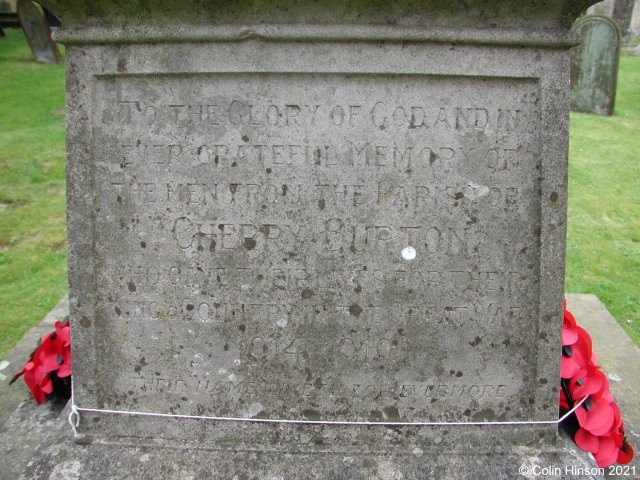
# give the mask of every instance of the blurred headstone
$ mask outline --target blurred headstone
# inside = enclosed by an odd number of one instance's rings
[[[16,8],[15,7],[15,2],[11,3],[13,2],[6,0],[0,0],[0,12],[15,12]]]
[[[634,6],[631,17],[630,28],[630,41],[633,41],[634,38],[640,35],[640,0],[636,0]]]
[[[10,28],[20,28],[19,19],[17,18],[17,14],[15,10],[15,6],[10,1],[4,0],[0,0],[0,38],[5,36],[3,29]]]
[[[17,7],[18,15],[27,40],[33,54],[35,61],[43,63],[59,63],[60,59],[60,54],[56,44],[51,38],[50,31],[43,8],[36,3],[30,0],[19,0]]]
[[[598,15],[607,16],[611,17],[613,13],[614,7],[614,0],[604,0],[592,6],[587,10],[587,15]]]
[[[610,17],[617,22],[620,28],[622,36],[625,42],[630,41],[633,35],[632,20],[634,10],[638,10],[638,0],[605,0],[594,5],[587,10],[587,14],[592,15],[600,15]]]
[[[582,37],[581,44],[573,48],[571,54],[571,110],[579,112],[594,113],[601,115],[612,115],[614,110],[621,37],[619,28],[613,20],[603,16],[594,15],[581,18],[571,28]]]
[[[634,0],[615,0],[612,18],[617,21],[620,28],[623,40],[628,42],[630,35],[630,29],[632,14],[634,7]]]

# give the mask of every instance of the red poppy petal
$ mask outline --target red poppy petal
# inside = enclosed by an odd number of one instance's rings
[[[30,372],[26,372],[23,378],[28,387],[31,388],[32,385],[37,385],[38,382],[35,381],[35,376]]]
[[[561,388],[560,393],[560,398],[559,402],[560,408],[568,411],[569,409],[568,403],[563,390]]]
[[[613,424],[614,418],[613,410],[605,400],[601,399],[597,399],[591,401],[591,408],[587,416],[586,422],[582,426],[594,434],[594,430],[599,431],[610,429]]]
[[[52,341],[42,345],[38,350],[37,358],[43,366],[47,372],[57,369],[57,360],[58,356],[62,350],[62,345],[57,339],[56,341]]]
[[[609,435],[612,439],[618,448],[622,447],[622,446],[624,442],[624,434],[621,432],[616,427],[614,421],[614,428],[613,426]]]
[[[69,346],[70,344],[70,335],[69,324],[66,324],[64,327],[60,328],[56,327],[56,331],[62,345],[65,346]]]
[[[32,390],[32,394],[35,400],[38,404],[42,404],[46,400],[46,396],[42,390],[38,388],[34,390]]]
[[[617,459],[617,463],[621,464],[625,464],[630,463],[634,456],[634,451],[632,446],[627,442],[618,452]]]
[[[616,461],[618,454],[619,450],[611,439],[607,437],[602,437],[600,439],[598,452],[594,454],[594,457],[598,466],[601,468],[605,468],[611,465]]]
[[[576,433],[574,439],[575,442],[578,447],[583,450],[592,453],[597,453],[599,445],[599,441],[598,437],[592,434],[583,428],[580,428]]]
[[[45,377],[41,383],[41,388],[44,393],[48,394],[52,393],[53,389],[53,384],[49,376]]]
[[[621,414],[619,408],[615,402],[611,403],[610,404],[610,405],[614,414],[614,425],[617,427],[621,425],[622,425],[622,421]]]
[[[585,378],[589,373],[589,371],[585,368],[581,368],[571,377],[570,381],[570,385],[569,383],[571,389],[574,389],[577,382]]]
[[[578,331],[572,328],[563,328],[562,331],[562,346],[571,345],[575,344],[577,342],[578,338]]]
[[[600,426],[594,426],[588,430],[593,434],[600,437],[607,437],[612,438],[612,433],[614,428],[613,423],[609,424],[605,423]]]
[[[614,398],[610,392],[608,391],[607,391],[603,393],[600,398],[604,399],[606,401],[610,404],[611,404],[614,402]]]
[[[584,428],[587,422],[588,414],[588,413],[584,407],[584,403],[582,406],[578,408],[575,412],[576,417],[580,426]]]
[[[72,373],[72,368],[71,364],[63,364],[57,372],[57,376],[60,378],[64,378],[70,376]]]
[[[586,357],[590,359],[592,354],[592,341],[590,336],[587,331],[580,327],[580,326],[576,325],[575,329],[579,332],[578,333],[579,338],[577,343],[579,343],[582,347],[582,349],[587,353]]]
[[[575,318],[572,313],[565,309],[563,317],[564,322],[568,323],[571,327],[575,327],[576,326],[576,322]]]
[[[561,359],[561,378],[572,378],[580,369],[580,367],[573,358],[563,356]]]
[[[576,398],[581,398],[587,395],[591,395],[595,393],[600,391],[603,383],[601,378],[597,376],[588,376],[583,379],[583,386],[576,385],[574,392]]]
[[[571,346],[572,350],[572,358],[575,363],[581,368],[585,368],[589,367],[593,365],[589,358],[591,354],[588,350],[584,343],[579,340]]]
[[[600,369],[600,367],[595,367],[594,372],[594,377],[596,377],[600,380],[601,384],[600,388],[596,391],[591,394],[592,398],[605,398],[610,404],[613,400],[613,396],[609,395],[609,382],[607,376]]]
[[[42,367],[46,372],[51,372],[56,370],[60,367],[57,361],[57,355],[55,356],[51,355],[49,356],[48,356],[43,360]]]

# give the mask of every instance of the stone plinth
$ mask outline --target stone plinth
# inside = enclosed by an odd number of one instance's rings
[[[543,448],[556,440],[555,424],[428,426],[414,424],[548,421],[557,418],[566,218],[566,179],[570,24],[586,2],[485,2],[471,6],[446,2],[396,2],[384,8],[364,2],[218,2],[44,2],[63,20],[58,39],[66,44],[69,247],[75,402],[81,413],[80,432],[99,442],[179,442],[219,451],[266,456],[285,470],[289,458],[305,462],[312,456],[331,469],[348,456],[388,458],[396,471],[420,472],[420,454],[434,449],[482,458],[503,451],[502,462],[518,448]],[[181,418],[140,416],[136,413],[174,415]]]

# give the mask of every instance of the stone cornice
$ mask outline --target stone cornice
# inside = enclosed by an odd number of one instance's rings
[[[367,0],[342,1],[328,0],[322,2],[285,0],[261,1],[148,0],[137,2],[118,0],[41,0],[41,4],[53,11],[61,20],[63,28],[56,35],[57,40],[66,44],[237,41],[249,39],[276,41],[356,41],[435,42],[556,47],[565,47],[577,43],[569,29],[575,18],[595,0],[519,0],[455,1],[429,0],[384,2]]]

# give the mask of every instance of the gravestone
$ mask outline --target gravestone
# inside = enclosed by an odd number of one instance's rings
[[[4,0],[0,1],[0,12],[9,12],[14,11],[15,13],[16,9],[15,2],[12,2],[7,0]]]
[[[15,5],[13,5],[8,1],[4,0],[0,2],[0,37],[5,37],[4,28],[20,28],[20,21],[16,12]]]
[[[632,24],[633,12],[638,3],[638,0],[605,0],[594,5],[587,10],[587,14],[592,15],[598,15],[610,17],[616,22],[620,29],[623,41],[627,42],[631,40],[633,35]]]
[[[626,42],[631,40],[631,32],[630,30],[633,10],[636,3],[636,0],[618,0],[615,5],[612,17],[618,24],[621,32],[622,40]]]
[[[51,463],[66,457],[76,469],[100,474],[113,457],[130,474],[161,463],[176,475],[249,476],[306,475],[315,478],[415,478],[427,475],[482,476],[497,472],[514,475],[520,464],[534,457],[567,461],[557,443],[557,417],[565,242],[569,48],[576,43],[569,25],[589,2],[489,1],[473,6],[437,1],[395,2],[381,9],[366,2],[219,2],[215,6],[196,2],[100,0],[80,7],[53,0],[44,2],[63,22],[57,39],[66,45],[67,77],[68,232],[75,403],[79,416],[78,431],[89,445],[70,456],[70,446],[48,457]]]
[[[598,15],[612,17],[615,6],[615,0],[604,0],[597,3],[588,8],[586,13],[589,15]]]
[[[640,1],[636,0],[633,7],[630,24],[629,31],[630,40],[634,42],[637,41],[634,39],[640,35]]]
[[[606,17],[594,15],[581,18],[571,28],[583,38],[581,44],[572,50],[571,63],[571,110],[579,112],[594,113],[601,115],[612,115],[614,110],[621,37],[619,28],[614,21]]]
[[[33,55],[36,62],[47,63],[59,63],[60,59],[60,54],[56,44],[51,38],[51,33],[43,9],[36,3],[30,0],[19,0],[17,6],[17,10],[20,22]]]

